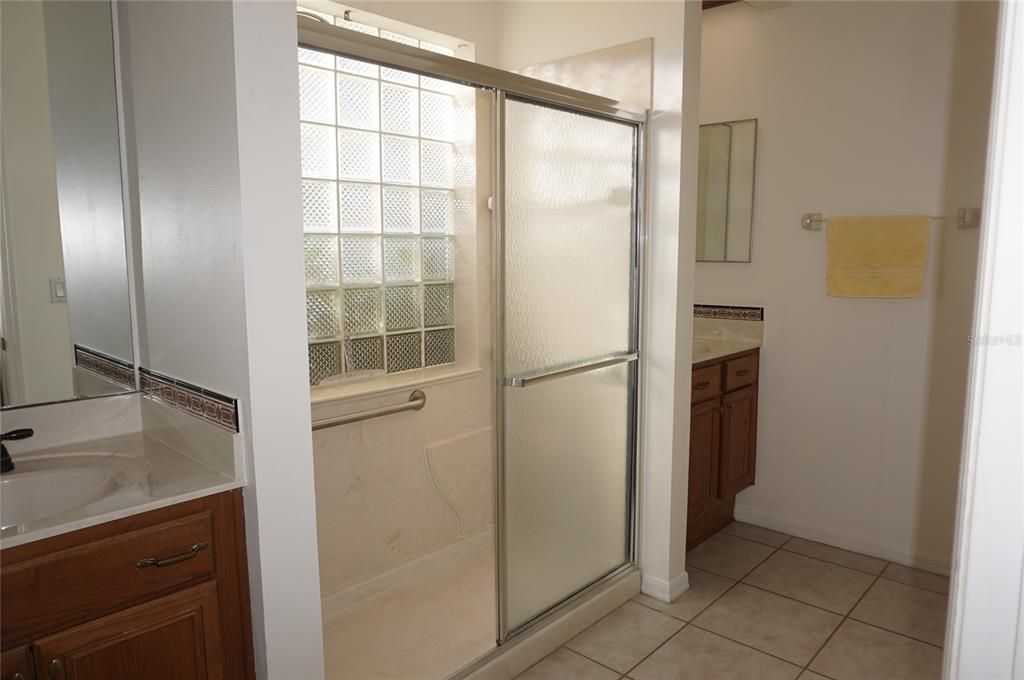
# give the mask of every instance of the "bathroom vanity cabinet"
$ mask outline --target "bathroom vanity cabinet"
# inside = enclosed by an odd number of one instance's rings
[[[732,520],[736,494],[754,483],[756,460],[757,405],[759,349],[711,359],[694,365],[692,373],[687,550],[700,543]]]
[[[254,676],[241,490],[236,490],[205,497],[10,548],[2,551],[3,608],[0,627],[3,642],[1,680],[59,680],[63,678],[145,678],[149,680],[188,678],[247,680]]]

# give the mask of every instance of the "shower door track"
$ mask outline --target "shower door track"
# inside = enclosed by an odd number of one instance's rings
[[[298,15],[298,42],[300,47],[307,47],[369,62],[455,82],[467,86],[503,92],[558,107],[629,123],[641,124],[647,121],[647,112],[635,111],[614,100],[480,64],[424,50],[385,39],[334,26],[303,15]]]
[[[644,374],[644,316],[647,296],[645,274],[647,247],[645,212],[646,128],[649,113],[630,108],[615,100],[480,64],[436,53],[332,25],[300,13],[297,18],[299,46],[445,80],[494,93],[493,205],[492,214],[495,294],[497,300],[504,300],[504,104],[506,96],[572,112],[629,124],[636,128],[634,217],[633,221],[636,264],[631,285],[634,291],[631,326],[636,345],[627,360],[636,362],[633,387],[634,403],[629,424],[632,440],[629,493],[629,560],[511,631],[507,629],[505,618],[507,589],[503,580],[505,539],[503,470],[504,466],[504,437],[501,383],[504,367],[502,353],[495,351],[495,371],[498,376],[495,431],[501,433],[497,438],[496,522],[497,614],[497,646],[448,676],[451,680],[466,677],[503,652],[503,645],[548,621],[585,596],[639,568],[641,466]],[[504,347],[504,320],[502,304],[495,304],[494,348]]]

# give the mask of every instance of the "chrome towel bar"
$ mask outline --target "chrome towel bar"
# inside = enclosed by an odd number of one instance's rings
[[[426,394],[420,390],[414,390],[410,395],[408,401],[399,404],[371,409],[335,417],[314,421],[311,429],[315,431],[378,417],[411,410],[416,411],[420,410],[426,405]]]
[[[973,208],[959,208],[955,216],[940,215],[936,216],[929,216],[929,220],[937,222],[955,221],[957,229],[977,229],[980,225],[980,210]],[[808,231],[821,231],[828,219],[819,212],[803,214],[801,218],[801,227]]]
[[[639,356],[637,352],[613,356],[579,365],[549,371],[537,374],[533,374],[526,376],[510,377],[503,379],[503,385],[507,387],[527,387],[531,385],[569,376],[580,374],[637,360]]]

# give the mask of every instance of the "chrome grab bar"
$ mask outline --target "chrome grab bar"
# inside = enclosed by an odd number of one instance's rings
[[[502,384],[507,387],[528,387],[535,384],[570,376],[584,373],[637,360],[640,353],[634,352],[627,354],[614,356],[570,367],[524,376],[504,378]]]
[[[410,395],[408,401],[400,404],[370,409],[340,416],[320,420],[312,422],[312,430],[315,431],[328,428],[410,410],[419,411],[426,405],[426,394],[420,390],[414,390]]]

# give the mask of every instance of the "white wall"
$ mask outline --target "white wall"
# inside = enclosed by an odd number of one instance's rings
[[[922,491],[918,504],[918,535],[929,543],[949,546],[952,536],[964,430],[964,407],[968,384],[969,347],[966,342],[972,328],[981,229],[957,230],[948,227],[939,231],[942,237],[939,245],[935,316],[931,337],[931,359],[924,447],[929,463],[922,472]],[[981,208],[986,172],[986,153],[991,105],[996,22],[999,6],[998,2],[962,2],[957,4],[950,115],[947,133],[943,214],[954,214],[961,207]]]
[[[260,678],[320,678],[323,667],[305,342],[300,211],[294,4],[287,2],[182,2],[128,2],[119,5],[129,150],[139,215],[138,234],[142,284],[139,297],[143,366],[240,398],[240,418],[247,449],[246,524],[257,673]]]
[[[5,3],[0,6],[0,22],[3,31],[1,60],[3,85],[2,108],[2,159],[4,250],[4,303],[3,334],[8,343],[3,368],[7,403],[39,403],[71,398],[74,394],[72,379],[72,356],[67,304],[50,302],[50,277],[64,277],[64,270],[50,114],[43,5],[39,3]]]
[[[295,4],[286,0],[233,3],[233,28],[241,209],[239,244],[244,268],[248,393],[243,399],[250,454],[246,508],[251,572],[261,594],[253,598],[257,624],[255,632],[259,676],[269,678],[318,678],[324,675],[320,600],[305,322],[305,276],[303,263],[299,168]]]
[[[976,320],[972,329],[979,342],[973,347],[957,538],[957,558],[953,576],[943,678],[951,680],[985,680],[991,678],[1019,680],[1024,677],[1024,489],[1024,424],[1020,418],[1024,408],[1024,314],[1024,279],[1021,274],[1024,246],[1021,234],[1024,206],[1021,190],[1024,177],[1024,5],[1002,2],[988,164],[988,186],[985,192],[982,251],[979,268]]]
[[[44,3],[50,100],[57,182],[72,342],[132,362],[133,348],[121,182],[121,161],[116,104],[112,19],[110,2],[50,0]]]
[[[764,12],[742,3],[705,12],[700,122],[757,117],[759,142],[752,264],[697,264],[697,302],[764,305],[766,317],[760,381],[757,483],[737,499],[737,518],[937,570],[949,568],[957,447],[926,441],[933,371],[961,371],[968,349],[963,337],[964,293],[942,295],[940,285],[970,289],[972,280],[963,266],[955,279],[939,274],[943,247],[969,262],[977,237],[947,224],[932,226],[925,297],[890,301],[825,297],[825,234],[803,231],[798,224],[803,212],[820,211],[826,215],[889,214],[943,214],[952,209],[945,195],[968,179],[971,188],[956,198],[977,207],[979,180],[968,173],[947,179],[957,4],[936,2],[804,2]],[[953,385],[942,385],[951,402],[944,427],[955,438],[958,393]],[[967,114],[962,125],[984,126],[984,86],[979,86],[972,103],[983,110]],[[944,348],[931,347],[936,318],[948,319],[943,332],[954,334]],[[961,143],[973,160],[985,152],[968,138]],[[979,63],[961,78],[985,78]],[[937,305],[956,310],[939,314]]]
[[[498,65],[499,58],[498,51],[501,39],[500,20],[501,2],[477,1],[451,1],[447,2],[396,0],[360,0],[353,2],[341,2],[346,5],[414,26],[462,39],[474,43],[476,62],[494,66]],[[359,20],[354,12],[353,18]]]

